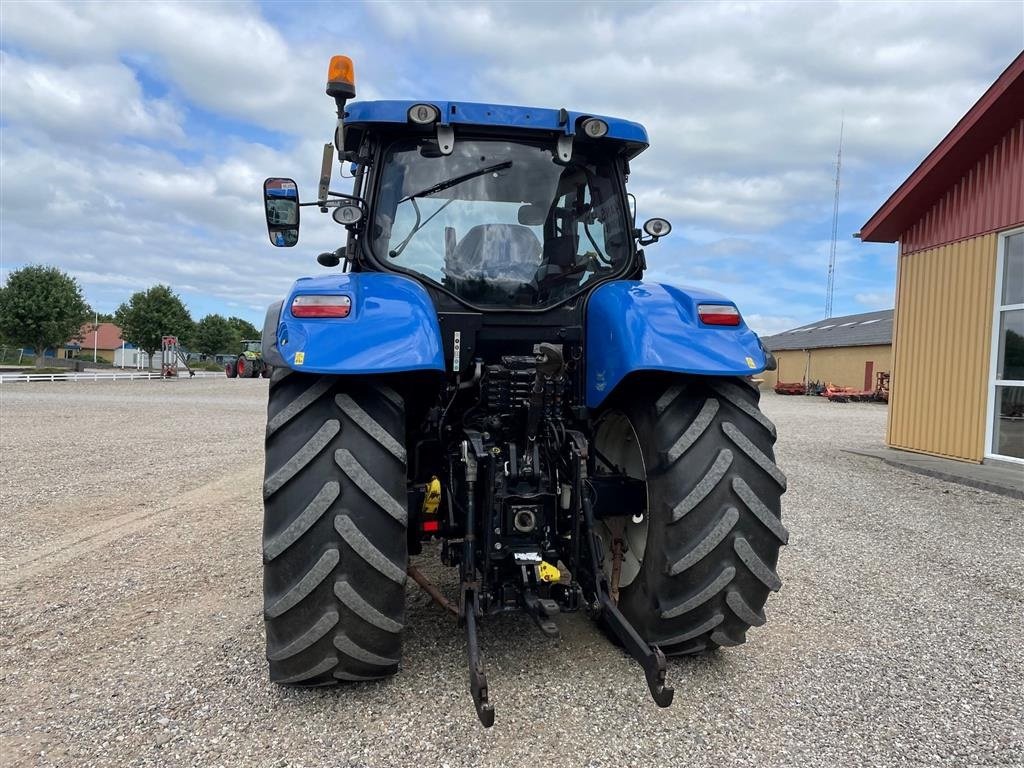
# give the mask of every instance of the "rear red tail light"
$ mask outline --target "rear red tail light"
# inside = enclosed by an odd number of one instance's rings
[[[738,310],[735,306],[722,304],[701,304],[697,306],[700,320],[706,324],[724,326],[738,326],[742,320]]]
[[[291,314],[298,318],[345,318],[350,314],[352,303],[350,296],[338,295],[299,295],[294,298],[291,305]]]
[[[422,531],[429,533],[438,532],[440,529],[440,521],[436,519],[423,520],[421,525]]]

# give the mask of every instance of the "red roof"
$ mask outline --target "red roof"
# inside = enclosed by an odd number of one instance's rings
[[[862,227],[860,233],[860,240],[870,242],[895,242],[920,219],[933,203],[962,178],[966,172],[1024,116],[1024,52],[1022,52],[906,180]]]
[[[83,349],[96,347],[98,349],[110,350],[122,347],[121,328],[115,324],[104,322],[97,326],[91,323],[83,325],[80,330],[80,340],[69,341],[68,345],[80,345]],[[94,329],[97,334],[94,346]]]

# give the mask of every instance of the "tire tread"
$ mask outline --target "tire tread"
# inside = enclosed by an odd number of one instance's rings
[[[765,625],[763,607],[769,594],[782,586],[776,567],[780,547],[789,541],[789,533],[780,518],[780,499],[787,483],[773,456],[777,428],[758,408],[760,393],[748,380],[669,376],[636,379],[611,407],[623,411],[637,432],[647,467],[649,530],[640,572],[619,594],[619,607],[646,640],[674,656],[745,643],[749,628]]]
[[[271,375],[266,442],[266,469],[264,487],[264,595],[267,655],[271,681],[287,685],[314,686],[375,680],[394,674],[400,665],[402,628],[404,624],[407,542],[405,418],[404,399],[394,388],[370,379],[313,375],[276,368]]]

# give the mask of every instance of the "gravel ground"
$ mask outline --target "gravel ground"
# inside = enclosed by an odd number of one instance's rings
[[[309,691],[281,689],[266,682],[260,605],[260,482],[266,381],[195,380],[174,382],[21,384],[0,386],[0,681],[0,760],[4,765],[515,766],[544,761],[567,766],[1024,765],[1024,557],[1024,509],[1014,500],[898,470],[840,449],[881,444],[885,420],[883,407],[766,395],[763,408],[779,427],[778,457],[790,480],[783,513],[792,537],[779,562],[784,588],[768,602],[768,625],[750,632],[748,644],[698,659],[669,660],[676,703],[662,711],[649,700],[640,670],[580,615],[563,615],[561,645],[547,642],[525,618],[509,617],[483,625],[482,643],[498,719],[491,731],[478,727],[469,697],[462,635],[413,585],[409,588],[403,671],[391,681]],[[451,592],[451,576],[421,557],[421,566]]]

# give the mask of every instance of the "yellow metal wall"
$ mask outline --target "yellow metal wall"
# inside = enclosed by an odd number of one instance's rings
[[[779,365],[776,371],[766,371],[761,375],[765,388],[773,388],[778,380],[785,382],[800,382],[804,381],[810,354],[810,374],[808,380],[845,387],[864,388],[865,362],[872,361],[874,374],[883,371],[891,372],[891,347],[887,345],[870,346],[814,349],[809,351],[797,350],[781,350],[774,353]],[[874,375],[870,386],[874,387]]]
[[[934,248],[899,256],[898,267],[893,362],[887,442],[893,447],[977,462],[983,460],[997,238],[993,233]]]

